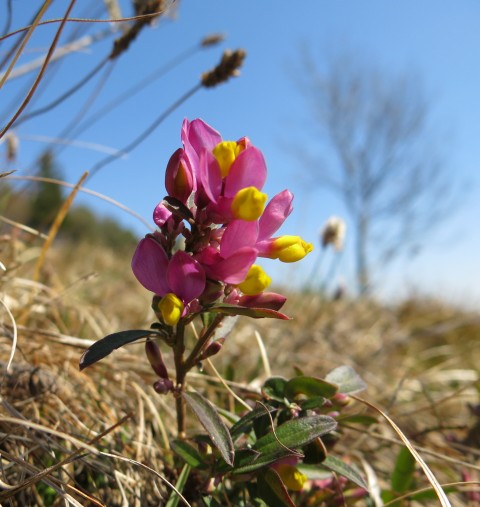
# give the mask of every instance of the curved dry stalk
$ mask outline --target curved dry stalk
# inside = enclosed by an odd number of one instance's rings
[[[166,10],[164,10],[151,13],[138,15],[130,17],[126,17],[115,19],[106,19],[84,18],[69,18],[65,19],[65,22],[69,23],[85,23],[89,24],[96,23],[123,23],[123,22],[140,20],[155,17],[166,12]],[[54,18],[54,19],[42,21],[37,23],[23,27],[0,37],[0,42],[8,38],[29,30],[38,26],[42,26],[50,24],[61,23],[65,18]],[[50,4],[51,0],[49,0]]]
[[[48,237],[43,246],[41,252],[34,269],[33,281],[38,281],[42,267],[45,261],[47,252],[57,235],[59,229],[65,218],[67,213],[70,208],[74,198],[78,192],[79,188],[88,176],[88,172],[85,172],[74,187],[72,191],[65,201],[57,214],[53,223],[49,230]]]
[[[84,187],[79,187],[78,191],[88,194],[110,203],[138,219],[144,225],[152,232],[155,230],[143,217],[118,201],[96,191],[88,189]],[[35,176],[8,176],[8,179],[35,181],[40,181],[55,184],[69,188],[75,188],[75,184],[65,182],[61,180]]]
[[[378,413],[386,420],[398,435],[404,444],[408,449],[414,458],[423,470],[427,478],[435,492],[436,493],[442,507],[452,507],[451,504],[437,479],[426,463],[406,436],[396,424],[383,410],[366,400],[354,395],[349,395],[354,399],[364,404]]]
[[[4,307],[12,323],[12,329],[13,335],[12,344],[12,348],[6,368],[5,374],[9,372],[13,359],[16,350],[17,342],[18,332],[15,319],[9,308],[5,302],[0,298],[0,302]]]
[[[186,499],[177,488],[162,475],[158,472],[150,467],[140,462],[133,459],[127,458],[123,456],[113,454],[105,452],[99,452],[100,455],[123,461],[129,463],[133,464],[145,469],[158,477],[174,491],[185,504],[188,507],[192,507]]]
[[[26,28],[27,33],[25,37],[21,43],[14,57],[11,62],[6,71],[2,76],[0,80],[0,90],[6,81],[11,73],[18,59],[22,53],[28,41],[33,33],[35,29],[39,24],[41,18],[48,8],[52,1],[53,0],[45,0],[43,5],[37,14],[32,25]],[[0,38],[0,41],[4,39]]]
[[[435,488],[431,487],[427,487],[415,490],[405,494],[383,504],[383,507],[386,507],[390,505],[395,504],[412,496],[413,495],[422,493],[430,491]],[[480,481],[461,481],[455,482],[440,484],[442,488],[450,487],[465,486],[471,486],[473,485],[480,486]],[[477,488],[473,490],[477,492],[480,490]]]
[[[66,21],[76,1],[77,0],[71,0],[64,17],[58,29],[50,46],[42,66],[34,81],[30,90],[20,106],[6,125],[0,132],[0,139],[1,139],[18,118],[30,101],[38,86],[48,66],[58,42]],[[44,4],[49,4],[52,0],[46,0]],[[4,76],[1,86],[8,76]]]

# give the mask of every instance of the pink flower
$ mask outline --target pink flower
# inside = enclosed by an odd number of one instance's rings
[[[141,240],[134,254],[132,261],[132,270],[139,282],[148,290],[160,296],[164,296],[170,293],[174,294],[186,305],[201,295],[205,287],[206,279],[205,272],[198,262],[185,252],[178,251],[169,259],[166,252],[158,242],[149,235]]]

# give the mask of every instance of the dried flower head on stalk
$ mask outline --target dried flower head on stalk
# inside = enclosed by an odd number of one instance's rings
[[[346,231],[346,225],[343,219],[335,216],[331,216],[327,221],[321,231],[321,243],[324,248],[331,244],[337,251],[341,251],[343,248],[345,239]]]
[[[219,64],[213,69],[203,74],[201,80],[202,85],[207,88],[216,86],[226,81],[232,77],[237,77],[239,74],[239,69],[242,65],[246,55],[246,53],[242,48],[234,51],[229,50],[225,50]]]

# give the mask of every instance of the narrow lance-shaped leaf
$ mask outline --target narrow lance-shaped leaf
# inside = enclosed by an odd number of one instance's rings
[[[233,443],[228,429],[212,404],[208,400],[198,393],[183,393],[182,396],[190,407],[194,412],[205,429],[208,433],[214,446],[217,447],[226,463],[233,467],[234,454],[235,454]]]
[[[278,473],[274,469],[268,468],[257,476],[257,495],[269,505],[273,505],[281,507],[296,507]]]
[[[326,458],[319,466],[323,468],[337,473],[345,477],[366,490],[368,487],[365,481],[356,469],[342,461],[342,460],[333,456],[327,456]]]
[[[80,371],[109,355],[114,350],[145,337],[158,334],[151,330],[129,330],[111,334],[109,335],[91,345],[83,354],[79,363]]]

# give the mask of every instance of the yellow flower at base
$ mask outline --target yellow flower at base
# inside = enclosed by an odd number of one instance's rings
[[[232,203],[231,208],[234,218],[241,219],[247,221],[255,221],[262,215],[268,196],[257,189],[256,187],[250,186],[239,191],[235,196]]]
[[[264,271],[261,266],[253,264],[248,273],[246,279],[237,287],[246,295],[252,296],[259,294],[265,290],[271,283],[271,279]]]
[[[222,178],[226,177],[228,174],[231,166],[238,154],[242,151],[243,147],[237,143],[233,141],[222,141],[214,147],[212,152],[214,156],[218,162],[221,170]]]
[[[313,245],[304,241],[301,237],[286,235],[278,238],[272,243],[272,249],[270,253],[273,259],[278,258],[280,261],[289,263],[298,261],[302,259],[313,250]]]
[[[308,478],[295,467],[287,464],[282,464],[275,467],[276,470],[283,482],[287,488],[293,491],[301,491]]]
[[[172,293],[168,293],[161,299],[158,305],[160,311],[163,319],[166,324],[172,326],[176,325],[181,317],[184,309],[184,304],[176,295]]]

